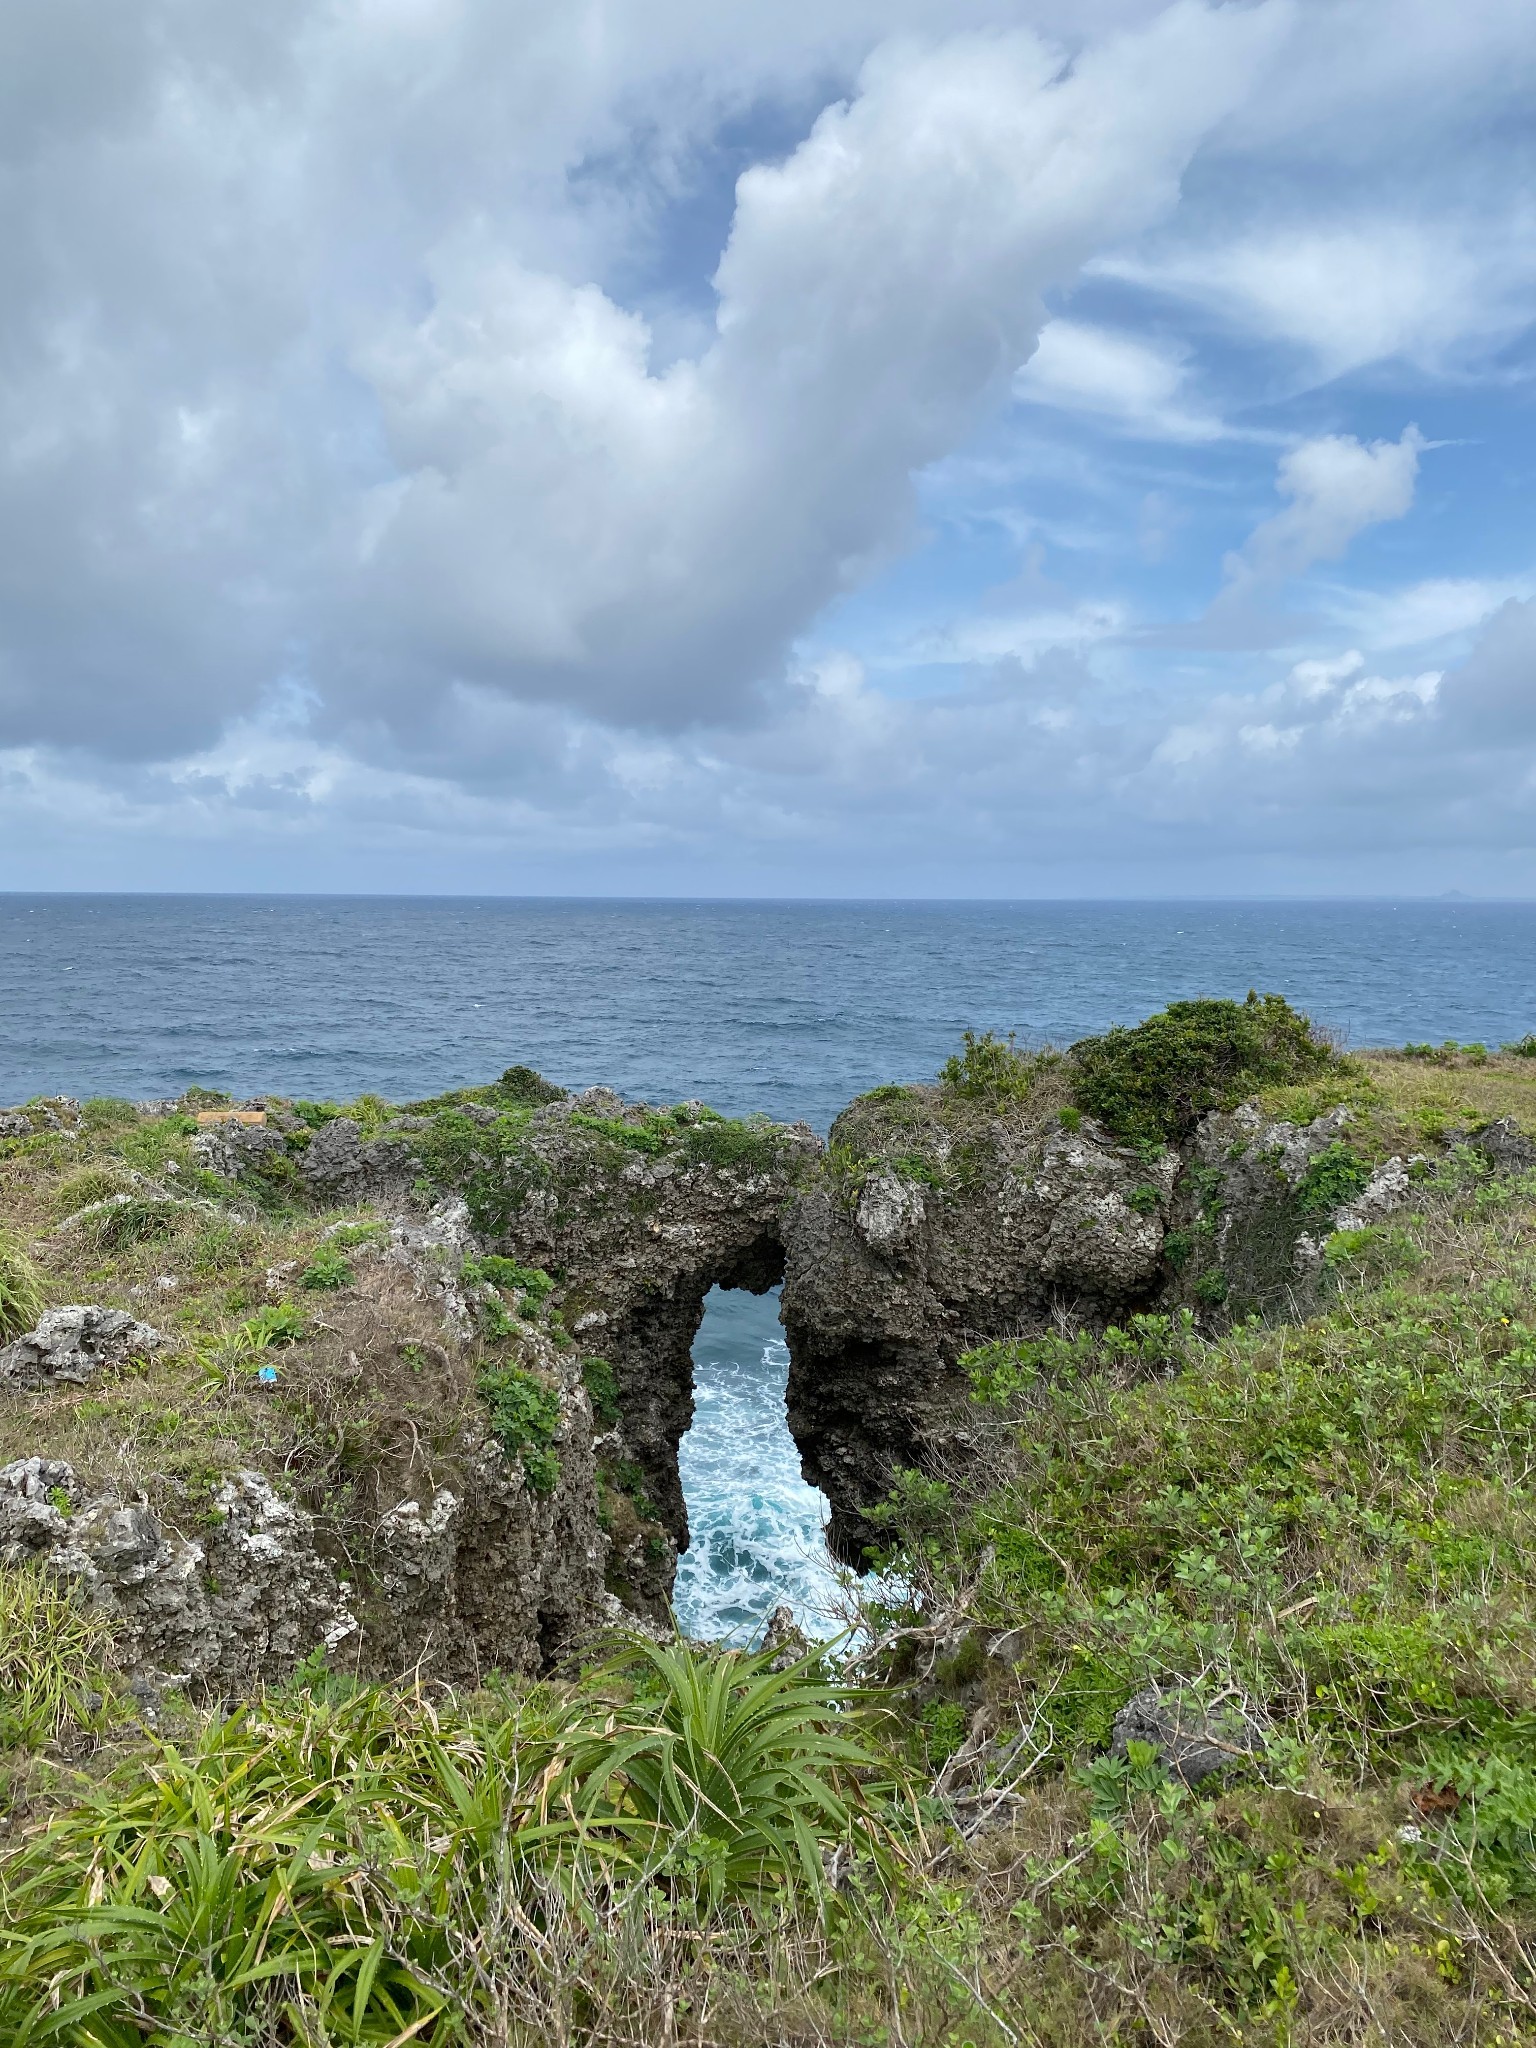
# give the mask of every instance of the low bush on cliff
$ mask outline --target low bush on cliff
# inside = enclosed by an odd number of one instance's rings
[[[939,1078],[941,1088],[952,1096],[1001,1108],[1028,1099],[1041,1075],[1061,1064],[1061,1054],[1048,1050],[1035,1053],[1020,1050],[1012,1034],[1002,1038],[991,1032],[964,1031],[961,1051],[944,1061]]]
[[[554,1443],[561,1417],[558,1395],[543,1380],[513,1364],[497,1362],[482,1367],[475,1386],[489,1408],[492,1431],[509,1457],[519,1463],[530,1490],[543,1497],[551,1493],[558,1481],[560,1466]]]
[[[1080,1041],[1071,1048],[1073,1101],[1126,1143],[1151,1149],[1183,1141],[1206,1112],[1232,1108],[1261,1089],[1307,1081],[1339,1065],[1339,1056],[1280,995],[1250,993],[1244,1003],[1205,998],[1176,1002],[1135,1027],[1116,1027],[1100,1037]]]

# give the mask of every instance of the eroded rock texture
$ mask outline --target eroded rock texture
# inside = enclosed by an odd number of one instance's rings
[[[0,1382],[31,1389],[59,1385],[85,1385],[105,1366],[157,1350],[163,1341],[160,1331],[121,1310],[91,1305],[67,1305],[46,1311],[33,1329],[0,1350]]]
[[[624,1588],[640,1607],[655,1611],[670,1591],[676,1552],[687,1543],[687,1518],[678,1472],[678,1446],[693,1414],[691,1348],[712,1286],[766,1292],[783,1276],[782,1218],[820,1156],[820,1143],[806,1126],[727,1126],[692,1104],[665,1114],[597,1089],[537,1111],[521,1151],[477,1186],[487,1246],[556,1277],[559,1314],[580,1351],[612,1366],[619,1410],[605,1454],[611,1476],[637,1467],[644,1499],[664,1534],[669,1555],[633,1558]],[[497,1211],[498,1171],[509,1198]]]
[[[925,1467],[956,1449],[967,1385],[955,1361],[984,1339],[1037,1331],[1061,1315],[1102,1322],[1150,1304],[1163,1288],[1163,1228],[1179,1163],[1171,1153],[1150,1167],[1085,1118],[1065,1129],[1055,1106],[1013,1111],[948,1100],[938,1089],[881,1090],[844,1111],[830,1133],[829,1169],[787,1216],[783,1314],[790,1351],[789,1418],[808,1474],[833,1501],[833,1545],[856,1558],[869,1534],[862,1512],[885,1495],[896,1467]]]
[[[1324,1243],[1332,1231],[1374,1224],[1412,1199],[1414,1162],[1394,1156],[1368,1169],[1340,1142],[1353,1113],[1338,1107],[1304,1125],[1265,1118],[1253,1105],[1202,1119],[1181,1147],[1130,1149],[1052,1093],[1048,1083],[1022,1104],[975,1102],[936,1088],[882,1089],[850,1106],[831,1131],[827,1168],[787,1213],[783,1313],[790,1350],[789,1417],[808,1474],[833,1501],[833,1547],[856,1562],[873,1533],[865,1513],[887,1494],[896,1469],[945,1470],[969,1452],[962,1354],[982,1342],[1120,1322],[1137,1313],[1191,1310],[1208,1330],[1246,1314],[1305,1315],[1320,1299]]]
[[[32,1457],[0,1467],[0,1563],[38,1562],[78,1587],[88,1602],[111,1615],[123,1666],[151,1687],[174,1681],[199,1691],[236,1692],[286,1676],[301,1657],[318,1647],[339,1648],[358,1628],[334,1569],[316,1547],[313,1518],[277,1492],[261,1471],[237,1470],[217,1485],[197,1538],[167,1528],[143,1497],[124,1500],[115,1488],[96,1490],[65,1462]]]
[[[731,1123],[696,1103],[660,1110],[597,1088],[568,1098],[524,1070],[512,1070],[502,1083],[359,1120],[268,1101],[266,1126],[217,1125],[197,1139],[201,1161],[238,1190],[263,1180],[319,1205],[365,1204],[391,1219],[389,1234],[368,1255],[409,1277],[416,1299],[437,1313],[436,1338],[454,1357],[510,1358],[559,1398],[558,1483],[546,1498],[497,1442],[482,1405],[468,1403],[479,1422],[383,1503],[359,1604],[372,1663],[430,1658],[436,1668],[538,1667],[608,1615],[615,1593],[633,1613],[664,1620],[688,1521],[678,1475],[678,1446],[693,1414],[691,1347],[712,1285],[767,1290],[783,1275],[781,1215],[816,1164],[821,1145],[807,1127]],[[510,1307],[517,1329],[497,1339]]]

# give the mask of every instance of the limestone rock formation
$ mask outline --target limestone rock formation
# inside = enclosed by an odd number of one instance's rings
[[[89,1305],[66,1305],[46,1311],[34,1329],[0,1349],[0,1382],[30,1389],[56,1384],[86,1385],[104,1366],[156,1350],[163,1341],[160,1331],[121,1310]]]
[[[882,1090],[853,1104],[832,1127],[826,1173],[796,1201],[784,1220],[787,1265],[782,1309],[790,1351],[789,1417],[808,1475],[833,1501],[833,1546],[856,1558],[867,1534],[861,1511],[885,1495],[896,1467],[928,1465],[955,1440],[967,1388],[955,1361],[983,1339],[1040,1329],[1061,1313],[1102,1321],[1151,1303],[1163,1286],[1162,1240],[1179,1161],[1170,1154],[1149,1165],[1085,1117],[1063,1126],[1056,1104],[998,1108],[946,1096],[941,1089]]]
[[[313,1519],[277,1494],[265,1474],[252,1470],[235,1471],[216,1487],[201,1535],[195,1539],[166,1529],[144,1499],[124,1500],[113,1490],[93,1492],[67,1463],[33,1457],[0,1468],[0,1563],[38,1562],[77,1585],[91,1604],[109,1613],[116,1627],[120,1660],[133,1675],[156,1686],[170,1681],[228,1693],[287,1676],[300,1657],[320,1646],[337,1648],[357,1627],[334,1569],[316,1548]]]
[[[1319,1297],[1323,1243],[1332,1231],[1378,1221],[1412,1199],[1412,1162],[1393,1156],[1370,1171],[1340,1142],[1354,1112],[1339,1106],[1304,1124],[1266,1118],[1252,1104],[1203,1116],[1180,1146],[1127,1148],[1051,1090],[1052,1069],[1032,1095],[988,1101],[937,1088],[882,1089],[850,1106],[831,1129],[827,1167],[787,1212],[783,1315],[790,1349],[789,1418],[807,1473],[831,1498],[833,1548],[856,1562],[873,1534],[864,1514],[884,1497],[898,1468],[940,1470],[968,1455],[964,1352],[982,1343],[1190,1307],[1209,1329],[1248,1313],[1305,1314]]]
[[[623,1457],[639,1468],[647,1501],[674,1546],[686,1544],[687,1524],[676,1453],[693,1413],[691,1348],[702,1318],[705,1296],[713,1285],[764,1292],[783,1276],[782,1218],[820,1154],[820,1144],[807,1126],[727,1126],[696,1104],[661,1113],[598,1089],[538,1111],[529,1129],[527,1151],[508,1170],[510,1198],[485,1239],[492,1248],[558,1277],[558,1312],[583,1352],[601,1357],[614,1371]]]
[[[1230,1700],[1206,1707],[1175,1686],[1164,1689],[1154,1686],[1137,1693],[1115,1714],[1110,1753],[1124,1759],[1132,1742],[1148,1746],[1172,1776],[1193,1787],[1224,1768],[1263,1754],[1267,1733],[1257,1717]]]

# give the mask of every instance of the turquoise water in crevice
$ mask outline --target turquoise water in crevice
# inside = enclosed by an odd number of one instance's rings
[[[789,1357],[777,1319],[778,1290],[761,1297],[716,1288],[707,1299],[704,1321],[693,1347],[695,1418],[680,1447],[680,1472],[690,1520],[690,1547],[680,1560],[674,1598],[680,1628],[697,1637],[753,1643],[775,1607],[788,1602],[806,1633],[823,1638],[836,1632],[838,1579],[824,1544],[827,1500],[804,1481],[785,1417],[784,1396]]]

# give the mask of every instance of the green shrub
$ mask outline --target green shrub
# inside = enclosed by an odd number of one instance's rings
[[[123,1129],[136,1124],[139,1119],[138,1110],[132,1102],[125,1099],[105,1097],[91,1097],[81,1103],[81,1121],[84,1128],[94,1133]]]
[[[968,1376],[973,1397],[984,1402],[1006,1402],[1033,1391],[1042,1384],[1065,1384],[1080,1375],[1119,1369],[1133,1374],[1160,1373],[1195,1362],[1206,1349],[1187,1308],[1174,1316],[1142,1314],[1132,1316],[1124,1327],[1111,1326],[1098,1335],[1084,1330],[1070,1337],[1054,1330],[1032,1339],[1000,1340],[965,1353],[958,1363]]]
[[[1151,1215],[1157,1213],[1161,1205],[1161,1195],[1159,1189],[1150,1184],[1142,1184],[1133,1189],[1127,1198],[1127,1205],[1133,1212],[1144,1215]]]
[[[610,1426],[619,1422],[621,1415],[617,1374],[609,1362],[599,1357],[589,1357],[582,1361],[583,1380],[592,1403],[595,1418],[601,1423]]]
[[[777,1166],[779,1154],[779,1135],[774,1125],[764,1115],[743,1119],[727,1119],[708,1112],[684,1128],[682,1139],[683,1154],[689,1162],[719,1169],[742,1169],[756,1173],[772,1172]]]
[[[918,1098],[913,1088],[903,1084],[883,1084],[860,1095],[856,1100],[859,1104],[886,1105],[915,1102]]]
[[[293,1114],[312,1131],[321,1129],[327,1124],[342,1117],[344,1112],[341,1106],[333,1102],[302,1099],[293,1102],[290,1106]]]
[[[1369,1168],[1344,1142],[1336,1141],[1312,1161],[1294,1188],[1297,1207],[1305,1214],[1332,1213],[1343,1207],[1366,1188],[1370,1178]]]
[[[138,1243],[153,1241],[170,1235],[185,1210],[176,1202],[155,1196],[135,1195],[128,1199],[93,1211],[79,1226],[84,1241],[101,1251],[118,1252]]]
[[[1406,1230],[1395,1226],[1374,1225],[1333,1232],[1322,1246],[1325,1262],[1332,1269],[1354,1269],[1363,1274],[1376,1275],[1411,1269],[1423,1262],[1423,1256]]]
[[[1530,1033],[1518,1040],[1505,1045],[1502,1049],[1505,1054],[1524,1059],[1536,1059],[1536,1033]]]
[[[303,1311],[290,1302],[264,1305],[241,1327],[248,1343],[258,1349],[295,1342],[304,1336],[307,1320]]]
[[[536,1107],[564,1099],[565,1091],[548,1081],[534,1069],[524,1064],[516,1064],[506,1069],[488,1093],[505,1102]]]
[[[212,1380],[231,1374],[250,1374],[260,1369],[269,1351],[300,1341],[306,1330],[306,1315],[293,1303],[266,1304],[252,1316],[195,1346],[193,1355],[201,1370]]]
[[[117,1194],[130,1192],[127,1177],[120,1167],[107,1163],[90,1165],[64,1179],[54,1188],[50,1197],[50,1207],[56,1218],[63,1219]]]
[[[160,1741],[0,1857],[0,2040],[65,2048],[272,2048],[301,2042],[340,2048],[453,2048],[468,2041],[506,2040],[506,1989],[531,1990],[542,1968],[557,1971],[550,1993],[567,2012],[556,1959],[564,1945],[588,1948],[604,1915],[697,1927],[738,1898],[755,1912],[828,1895],[823,1858],[839,1845],[859,1848],[866,1869],[882,1857],[856,1778],[871,1760],[850,1720],[851,1695],[798,1669],[771,1673],[764,1658],[646,1645],[619,1658],[566,1699],[483,1694],[478,1702],[342,1687],[310,1679],[204,1724],[186,1744]],[[515,1930],[490,1969],[483,1968],[485,1929]],[[516,2038],[578,2038],[564,2022]]]
[[[348,1249],[377,1242],[389,1235],[390,1225],[385,1221],[375,1219],[343,1224],[336,1227],[329,1234],[327,1242],[333,1245]]]
[[[588,1682],[595,1701],[615,1722],[569,1742],[566,1752],[582,1789],[572,1801],[576,1812],[616,1831],[630,1855],[673,1888],[682,1887],[714,1906],[733,1894],[783,1887],[820,1894],[826,1883],[820,1846],[852,1835],[860,1805],[856,1774],[875,1761],[848,1721],[848,1691],[813,1676],[810,1657],[781,1672],[769,1669],[774,1652],[702,1654],[691,1647],[637,1640]]]
[[[519,1294],[529,1309],[537,1310],[554,1289],[555,1281],[542,1269],[525,1267],[513,1260],[499,1255],[485,1255],[478,1257],[466,1257],[461,1268],[461,1277],[466,1284],[486,1284]]]
[[[490,1409],[492,1431],[509,1457],[519,1462],[530,1490],[541,1497],[552,1493],[559,1479],[560,1465],[553,1444],[562,1417],[557,1393],[534,1375],[514,1365],[491,1365],[481,1370],[475,1385]]]
[[[989,1032],[964,1031],[961,1053],[950,1056],[940,1069],[939,1082],[946,1093],[960,1098],[1003,1106],[1027,1099],[1040,1073],[1059,1062],[1059,1056],[1049,1052],[1032,1054],[1018,1050],[1014,1033],[1004,1038]]]
[[[1071,1048],[1074,1101],[1124,1143],[1149,1149],[1182,1141],[1206,1112],[1231,1108],[1261,1088],[1303,1081],[1338,1063],[1335,1052],[1314,1036],[1310,1022],[1278,995],[1250,993],[1245,1003],[1203,998],[1174,1003],[1136,1027],[1117,1027],[1100,1037],[1083,1040]]]
[[[548,1181],[549,1168],[528,1143],[533,1110],[513,1103],[502,1108],[492,1124],[481,1124],[454,1106],[436,1111],[427,1127],[410,1133],[411,1150],[422,1160],[424,1170],[418,1192],[424,1197],[449,1189],[463,1194],[475,1230],[493,1236],[505,1232],[527,1194]]]
[[[117,1137],[113,1149],[132,1166],[155,1177],[162,1176],[167,1165],[174,1162],[184,1171],[195,1163],[189,1141],[198,1128],[192,1115],[173,1114],[167,1117],[148,1120],[124,1131]]]

